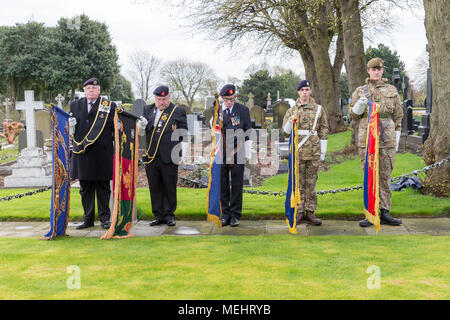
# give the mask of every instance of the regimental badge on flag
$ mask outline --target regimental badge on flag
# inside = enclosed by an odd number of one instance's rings
[[[132,114],[121,109],[117,108],[114,118],[115,134],[115,147],[113,185],[113,190],[114,202],[111,225],[108,231],[100,238],[104,239],[133,237],[135,234],[130,234],[130,230],[136,219],[136,187],[138,171],[138,131],[137,122],[138,118]]]
[[[290,135],[289,144],[289,164],[288,179],[285,204],[286,221],[289,227],[289,232],[293,234],[297,234],[296,223],[297,208],[300,203],[300,193],[298,183],[299,172],[298,161],[298,124],[296,120],[293,120],[293,123]]]
[[[379,104],[369,101],[368,125],[367,129],[364,174],[364,212],[367,220],[373,224],[377,233],[380,228],[379,205],[379,108],[380,108]]]
[[[212,132],[212,144],[211,157],[209,169],[209,179],[207,193],[207,221],[215,222],[218,227],[222,227],[221,189],[221,164],[223,163],[222,146],[222,116],[221,109],[218,102],[218,97],[216,94],[213,111]]]
[[[63,110],[52,104],[51,111],[52,135],[52,154],[53,158],[52,165],[53,170],[51,203],[50,216],[50,231],[41,238],[51,240],[58,236],[65,236],[69,216],[70,206],[70,163],[69,148],[70,144],[69,137],[69,127],[68,118],[71,116]]]

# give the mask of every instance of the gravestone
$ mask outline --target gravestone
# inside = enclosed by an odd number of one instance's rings
[[[195,131],[196,127],[195,123],[198,122],[198,116],[194,114],[187,114],[187,121],[188,131],[191,136],[195,135]],[[198,128],[198,123],[197,126]]]
[[[251,108],[250,111],[250,118],[253,119],[254,119],[255,125],[253,128],[265,128],[265,110],[259,106],[257,105],[256,105]]]
[[[52,167],[48,162],[47,157],[44,153],[42,148],[38,148],[36,141],[35,110],[41,110],[45,107],[42,101],[34,101],[34,91],[28,90],[30,91],[25,91],[25,102],[19,102],[15,105],[17,110],[24,110],[26,114],[26,125],[27,147],[22,150],[16,164],[12,166],[12,175],[5,178],[4,183],[4,187],[33,187],[50,186],[52,183],[52,177],[51,173]]]
[[[19,152],[26,148],[27,146],[27,138],[26,131],[22,130],[23,131],[19,132],[18,140],[18,144]],[[36,133],[36,146],[40,148],[43,148],[44,146],[44,140],[43,132],[39,130],[37,130]]]
[[[341,110],[344,120],[348,119],[349,114],[348,113],[348,105],[345,99],[341,98],[340,99],[340,106]]]
[[[406,100],[403,105],[406,111],[405,114],[406,122],[405,131],[409,134],[415,133],[414,132],[414,122],[413,113],[412,100]]]
[[[268,93],[267,100],[267,106],[266,104],[267,108],[270,106],[271,106],[272,102],[271,96],[269,91]]]
[[[427,70],[427,77],[426,98],[426,110],[425,114],[422,115],[421,120],[420,126],[418,128],[419,133],[421,134],[423,139],[422,141],[425,142],[429,135],[430,129],[430,120],[432,109],[432,89],[431,74],[431,70],[429,67]]]
[[[289,103],[282,99],[274,104],[273,107],[273,121],[277,129],[282,129],[283,119],[287,111],[290,107]]]
[[[41,131],[43,135],[43,139],[45,140],[51,138],[51,114],[49,110],[45,109],[43,110],[37,110],[35,113],[35,124],[36,132]],[[41,147],[40,145],[37,146]]]
[[[143,115],[145,104],[146,106],[146,102],[142,99],[136,99],[133,103],[132,113],[137,116],[139,117]]]
[[[203,113],[203,115],[205,118],[205,122],[206,126],[208,126],[209,128],[211,117],[212,119],[212,109],[211,107],[206,109],[205,109]]]
[[[139,117],[143,115],[145,104],[146,106],[146,102],[142,99],[137,99],[133,102],[132,113],[135,115]],[[139,148],[141,149],[145,149],[146,147],[146,142],[145,135],[141,135],[138,139],[139,143]]]
[[[207,96],[205,99],[205,104],[204,109],[207,110],[212,108],[215,100],[215,97],[213,96]]]

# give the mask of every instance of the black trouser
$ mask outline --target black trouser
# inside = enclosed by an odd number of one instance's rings
[[[172,164],[167,164],[163,163],[160,156],[156,156],[156,158],[149,164],[145,166],[151,198],[152,211],[156,218],[162,221],[166,221],[174,219],[174,215],[177,205],[177,189],[178,169],[178,165]]]
[[[80,180],[80,192],[84,214],[83,220],[85,224],[93,224],[95,220],[95,195],[97,195],[97,205],[98,213],[101,223],[105,223],[110,221],[110,217],[111,215],[109,205],[111,193],[110,184],[110,180],[98,181]]]
[[[229,219],[233,217],[240,219],[242,211],[243,185],[243,180],[245,165],[243,164],[232,164],[231,166],[227,164],[221,164],[221,197],[222,215],[223,219]],[[230,173],[231,175],[231,196],[230,193]]]

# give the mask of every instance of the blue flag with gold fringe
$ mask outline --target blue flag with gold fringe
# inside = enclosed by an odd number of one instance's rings
[[[71,116],[63,110],[52,104],[51,111],[52,135],[52,170],[53,170],[51,203],[50,214],[50,229],[48,233],[44,235],[43,239],[51,240],[58,236],[62,236],[66,235],[66,229],[69,217],[70,203],[70,163],[69,148],[70,144],[69,137],[69,127],[68,118]]]
[[[212,144],[211,157],[209,169],[209,179],[207,193],[207,221],[215,222],[218,227],[222,227],[221,189],[221,181],[220,177],[221,175],[222,153],[222,124],[221,109],[218,102],[218,96],[216,96],[213,109],[212,134]]]
[[[288,179],[285,203],[285,207],[286,221],[289,227],[289,232],[293,234],[297,234],[296,223],[297,207],[300,202],[300,195],[298,183],[299,172],[298,161],[298,125],[296,120],[294,119],[290,135],[289,144],[289,164]]]

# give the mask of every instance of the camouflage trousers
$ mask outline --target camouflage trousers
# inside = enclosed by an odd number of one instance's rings
[[[392,171],[394,166],[395,156],[395,148],[379,148],[379,173],[380,195],[379,193],[380,201],[380,209],[391,210],[391,185]],[[361,160],[362,168],[364,171],[365,161],[365,148],[358,148],[359,155]]]
[[[299,213],[306,211],[315,212],[317,207],[317,202],[316,183],[317,183],[320,160],[299,160],[299,189],[300,193],[301,201],[297,208]]]

